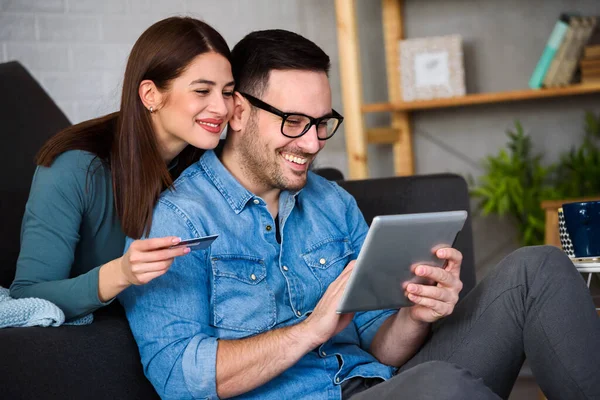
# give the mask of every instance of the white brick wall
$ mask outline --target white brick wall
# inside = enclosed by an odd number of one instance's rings
[[[104,78],[101,72],[91,71],[81,72],[56,73],[44,72],[39,73],[42,84],[56,99],[73,101],[82,100],[92,100],[97,99],[104,94]]]
[[[68,0],[67,9],[68,13],[95,14],[125,14],[128,10],[127,2],[123,0]]]
[[[141,15],[137,14],[133,15],[118,15],[110,14],[101,16],[102,36],[102,41],[105,43],[126,43],[132,46],[143,31],[155,22],[166,16],[158,17],[159,16]]]
[[[75,16],[53,15],[38,15],[36,19],[38,31],[38,40],[43,41],[72,42],[100,42],[100,18],[96,16],[85,16],[79,15]]]
[[[6,53],[5,58],[9,60],[18,60],[32,70],[43,71],[41,70],[58,71],[68,71],[72,68],[69,59],[69,46],[66,44],[34,42],[30,43],[12,43],[5,43]]]
[[[95,70],[117,71],[125,64],[132,46],[125,44],[109,44],[104,43],[100,44],[75,44],[71,46],[71,49],[74,69],[78,71]]]
[[[11,11],[41,12],[63,12],[65,9],[65,4],[66,0],[1,0],[2,10]]]
[[[187,11],[186,6],[186,0],[158,0],[130,0],[130,10],[132,14],[156,14],[165,16],[184,13]],[[197,0],[194,2],[202,4],[208,1]]]
[[[37,39],[35,21],[34,15],[22,13],[3,12],[0,15],[0,40],[11,40],[20,41],[35,40]]]

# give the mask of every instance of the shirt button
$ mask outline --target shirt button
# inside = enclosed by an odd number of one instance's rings
[[[255,274],[251,274],[251,276],[250,276],[253,281],[257,279],[256,278]]]
[[[326,259],[325,258],[321,258],[319,261],[320,264],[323,265],[326,263]]]
[[[323,351],[322,350],[321,355],[325,357],[327,355],[325,351]]]
[[[340,381],[339,377],[336,377],[335,382],[337,383],[341,382]]]
[[[288,271],[289,268],[288,267],[284,265],[283,267],[282,267],[284,271]]]
[[[267,231],[271,231],[272,227],[271,225],[266,225],[266,229]]]
[[[254,199],[253,202],[253,203],[257,205],[261,203],[260,202],[258,199]]]
[[[299,311],[296,312],[297,316],[301,316],[301,312]]]

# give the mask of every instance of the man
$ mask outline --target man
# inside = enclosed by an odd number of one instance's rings
[[[252,32],[232,49],[233,67],[237,89],[234,114],[222,152],[206,152],[199,162],[186,170],[176,183],[176,190],[164,193],[155,209],[150,237],[174,235],[186,238],[219,233],[219,237],[207,251],[197,251],[176,259],[166,274],[146,285],[131,288],[120,297],[137,340],[146,374],[163,399],[244,397],[266,399],[309,398],[376,398],[495,399],[508,396],[526,354],[539,382],[551,397],[565,399],[600,397],[597,375],[600,370],[600,325],[586,287],[568,259],[557,249],[546,247],[524,249],[510,256],[454,310],[462,284],[459,279],[461,254],[453,248],[440,249],[436,255],[448,261],[446,269],[418,266],[415,273],[431,280],[433,285],[411,285],[403,288],[416,306],[401,309],[338,315],[335,310],[368,229],[354,199],[337,185],[307,171],[310,164],[343,120],[331,107],[331,93],[328,79],[329,57],[309,40],[285,30]]]

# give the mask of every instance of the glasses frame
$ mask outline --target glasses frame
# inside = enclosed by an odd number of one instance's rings
[[[282,120],[280,131],[286,137],[295,139],[300,137],[310,130],[312,126],[317,126],[317,138],[322,141],[330,139],[336,133],[345,118],[336,111],[332,109],[332,113],[322,117],[316,118],[300,113],[290,113],[284,112],[276,108],[253,96],[243,92],[238,92],[248,100],[253,106],[278,116],[283,119]],[[296,136],[291,136],[283,132],[285,121],[291,116],[301,116],[309,119],[309,124],[307,124],[301,133]],[[333,118],[340,120],[338,124],[330,135],[325,138],[318,137],[318,125],[321,121]]]

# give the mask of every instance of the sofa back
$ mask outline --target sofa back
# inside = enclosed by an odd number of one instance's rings
[[[0,214],[1,218],[0,231],[0,286],[7,287],[13,280],[20,244],[20,228],[25,205],[29,192],[31,181],[35,168],[34,158],[37,152],[48,138],[71,124],[68,119],[44,90],[22,65],[15,61],[0,64],[0,86],[2,90],[2,98],[0,102],[0,119],[3,123],[2,132],[4,141],[0,147],[0,158],[5,167],[0,169]]]
[[[470,213],[470,205],[468,187],[466,181],[459,175],[445,173],[439,174],[347,181],[338,181],[341,186],[354,196],[368,224],[378,215],[417,213],[441,211],[466,210]],[[470,214],[454,246],[463,253],[461,276],[464,286],[461,294],[462,299],[476,284],[473,248],[473,241]]]

